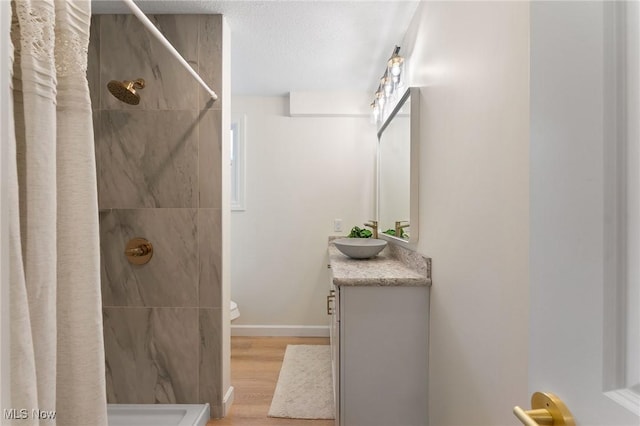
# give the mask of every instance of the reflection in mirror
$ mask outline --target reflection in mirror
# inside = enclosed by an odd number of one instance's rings
[[[378,132],[379,145],[378,150],[378,195],[377,199],[379,230],[386,237],[399,239],[407,242],[416,243],[418,235],[418,215],[417,211],[418,203],[418,161],[419,121],[418,117],[419,93],[419,88],[410,88],[404,94]]]
[[[410,234],[410,117],[410,96],[406,96],[397,110],[389,118],[386,126],[381,131],[379,139],[379,180],[378,184],[379,210],[379,229],[389,235],[407,239]]]

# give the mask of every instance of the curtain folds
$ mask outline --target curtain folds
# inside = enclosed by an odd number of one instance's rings
[[[90,1],[15,0],[13,4],[12,41],[15,49],[13,77],[15,140],[9,142],[17,157],[10,188],[11,288],[11,318],[12,406],[29,410],[29,418],[19,424],[38,424],[32,410],[55,411],[57,425],[106,425],[106,400],[100,287],[97,191],[91,107],[86,73],[90,18]],[[55,424],[49,419],[39,424]]]

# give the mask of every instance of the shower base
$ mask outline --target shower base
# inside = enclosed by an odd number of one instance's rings
[[[107,404],[108,426],[205,426],[210,417],[210,409],[209,404]]]

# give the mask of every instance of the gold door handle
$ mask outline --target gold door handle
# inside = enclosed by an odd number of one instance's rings
[[[558,426],[575,426],[575,422],[571,413],[562,400],[552,393],[548,392],[544,393],[540,392],[535,392],[531,398],[531,410],[525,410],[518,406],[513,407],[513,414],[526,426],[539,426],[543,425]]]

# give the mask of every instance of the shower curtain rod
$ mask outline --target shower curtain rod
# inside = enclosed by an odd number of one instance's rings
[[[218,97],[214,91],[208,86],[200,76],[188,63],[184,58],[166,38],[151,21],[132,0],[122,0],[130,9],[132,12],[142,23],[178,60],[183,66],[200,84],[207,91],[214,101],[218,99]]]

